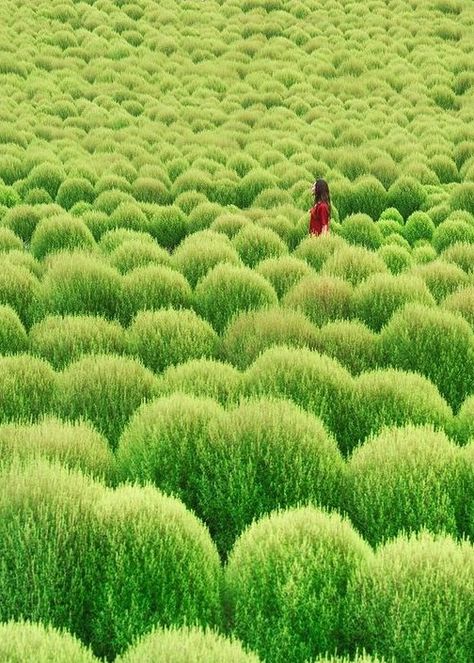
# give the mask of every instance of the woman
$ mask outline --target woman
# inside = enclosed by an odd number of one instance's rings
[[[329,189],[327,182],[322,179],[318,179],[314,184],[312,188],[312,193],[314,194],[315,204],[310,210],[310,216],[309,233],[315,235],[320,235],[328,232],[331,213],[331,205]]]

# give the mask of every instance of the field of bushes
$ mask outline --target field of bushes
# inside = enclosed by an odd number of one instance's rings
[[[474,4],[467,0],[142,0],[3,0],[0,7],[0,663],[98,663],[473,663],[474,638]],[[326,178],[333,202],[329,235],[308,236],[312,182]]]

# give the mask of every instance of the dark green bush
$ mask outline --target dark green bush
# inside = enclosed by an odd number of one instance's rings
[[[415,179],[409,176],[401,176],[392,184],[388,190],[387,199],[388,204],[398,210],[405,220],[414,212],[422,208],[427,199],[427,195],[423,186]]]
[[[28,344],[28,338],[24,327],[16,311],[11,306],[5,305],[0,305],[0,355],[16,354],[26,351]]]
[[[403,229],[403,235],[412,246],[419,240],[426,240],[430,243],[435,231],[435,225],[428,214],[422,211],[415,211],[409,216]]]
[[[88,179],[77,177],[71,177],[63,181],[59,187],[56,197],[56,202],[62,207],[67,210],[70,210],[77,202],[82,201],[93,204],[96,194],[93,186]]]
[[[392,244],[388,244],[381,247],[377,252],[384,262],[392,274],[398,274],[410,267],[413,263],[413,259],[409,250],[405,247]]]
[[[180,208],[174,205],[168,206],[156,206],[149,223],[149,231],[159,244],[170,251],[176,248],[185,237],[189,231],[188,222],[186,217]]]
[[[376,177],[370,175],[366,175],[357,179],[353,186],[351,201],[352,208],[354,213],[360,213],[369,215],[374,220],[378,219],[380,215],[384,211],[387,201],[387,193],[384,186]]]

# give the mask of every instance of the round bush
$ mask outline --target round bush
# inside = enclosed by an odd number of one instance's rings
[[[123,277],[122,286],[122,294],[121,313],[123,321],[127,323],[141,310],[154,310],[171,307],[178,308],[185,308],[191,306],[192,292],[189,283],[180,273],[168,267],[159,265],[150,265],[143,267],[138,267]]]
[[[372,274],[379,273],[387,273],[388,269],[382,259],[375,253],[363,247],[357,246],[346,246],[337,251],[325,261],[320,274],[339,277],[348,281],[353,285],[357,285],[366,279]]]
[[[14,460],[22,460],[27,461],[40,458],[58,462],[71,469],[78,469],[85,473],[99,478],[112,479],[114,472],[114,459],[106,440],[88,424],[84,422],[63,422],[54,418],[45,418],[35,424],[6,424],[0,425],[0,466],[10,465]]]
[[[132,188],[132,194],[136,200],[147,203],[155,203],[161,205],[167,205],[171,200],[169,191],[166,182],[159,181],[151,177],[139,177],[134,182]]]
[[[111,355],[86,356],[68,366],[58,377],[58,399],[57,408],[61,415],[72,420],[84,419],[92,423],[99,432],[105,436],[113,448],[116,444],[121,432],[132,414],[142,402],[152,399],[157,394],[157,382],[155,376],[137,361],[128,358]]]
[[[165,661],[169,663],[259,663],[258,657],[251,653],[247,653],[237,640],[226,638],[210,630],[203,630],[198,628],[181,627],[183,628],[157,629],[142,638],[122,656],[116,659],[116,663],[143,663],[143,661]]]
[[[364,645],[368,651],[375,651],[387,659],[413,663],[420,661],[420,651],[427,662],[440,663],[450,659],[454,663],[466,663],[474,649],[474,633],[471,625],[474,618],[474,547],[466,541],[457,543],[448,536],[436,535],[425,532],[409,537],[401,536],[378,549],[376,554],[365,567],[360,566],[354,580],[349,585],[348,602],[352,612],[350,626],[347,631],[352,640]]]
[[[169,366],[160,378],[158,385],[159,393],[168,395],[177,392],[212,398],[224,405],[231,401],[236,400],[240,392],[241,375],[239,371],[229,364],[210,359],[195,359],[173,366]]]
[[[409,302],[417,302],[429,306],[435,306],[435,302],[423,279],[406,275],[374,274],[361,284],[354,290],[353,301],[354,311],[358,318],[364,322],[374,331],[379,332],[397,310]]]
[[[385,238],[394,234],[401,234],[402,230],[403,219],[401,223],[400,223],[393,219],[381,219],[376,222],[376,226],[379,230],[383,238]]]
[[[283,299],[283,305],[300,311],[306,315],[314,324],[321,325],[331,320],[350,318],[352,314],[352,308],[353,290],[352,286],[341,278],[329,276],[312,275],[302,279],[290,289]]]
[[[24,266],[15,264],[5,259],[0,261],[0,305],[6,305],[11,307],[18,315],[24,325],[28,327],[39,313],[39,305],[38,301],[39,297],[40,285],[38,279]]]
[[[441,253],[441,259],[445,262],[453,263],[457,265],[467,273],[474,274],[474,243],[456,242]]]
[[[235,317],[227,328],[222,338],[220,349],[223,358],[242,370],[247,367],[268,347],[285,344],[291,347],[303,347],[314,348],[317,336],[316,328],[302,312],[283,309],[272,309],[268,310],[245,312]]]
[[[145,366],[156,372],[163,371],[167,366],[179,364],[190,359],[214,356],[217,348],[218,339],[217,335],[210,325],[193,311],[167,309],[168,310],[138,312],[129,329],[129,344],[130,352],[139,357]]]
[[[384,210],[387,202],[387,193],[382,183],[375,176],[366,175],[357,179],[353,187],[351,198],[352,211],[369,215],[373,219],[377,219]]]
[[[248,646],[268,660],[280,663],[287,661],[302,663],[317,654],[344,648],[341,638],[346,592],[360,566],[364,568],[371,553],[370,549],[352,528],[350,524],[336,513],[329,515],[313,507],[306,507],[272,514],[255,523],[244,532],[233,549],[225,573],[226,596],[234,633]]]
[[[442,303],[442,307],[453,313],[458,313],[463,316],[466,321],[470,324],[474,331],[474,286],[465,288],[459,289],[447,297]]]
[[[447,219],[436,228],[433,234],[432,243],[437,252],[440,253],[444,251],[449,247],[459,242],[463,242],[467,244],[474,244],[474,224],[470,224],[461,220],[451,219]]]
[[[427,199],[427,195],[423,186],[415,179],[409,176],[401,176],[392,184],[388,190],[387,199],[388,204],[397,209],[405,220],[414,212],[422,208]]]
[[[41,217],[40,213],[36,210],[34,206],[28,205],[19,205],[12,208],[8,209],[2,221],[2,224],[13,231],[19,238],[25,242],[29,242],[34,231]]]
[[[149,232],[161,246],[171,251],[179,245],[189,231],[187,218],[179,207],[175,205],[169,206],[156,206],[149,223]]]
[[[118,317],[121,299],[121,278],[118,272],[99,258],[77,252],[71,254],[65,253],[56,255],[51,262],[42,284],[41,295],[42,303],[46,313],[63,315],[80,314],[103,316],[109,319]]]
[[[278,183],[276,177],[262,168],[258,167],[253,169],[241,178],[237,189],[238,205],[239,208],[247,208],[251,206],[257,196],[265,190],[268,189],[273,189]]]
[[[72,177],[67,179],[66,179],[61,183],[56,196],[56,202],[62,207],[67,210],[69,210],[77,203],[81,201],[89,203],[93,203],[95,199],[95,191],[93,186],[88,179],[77,177]]]
[[[22,622],[10,622],[0,625],[0,660],[6,662],[34,661],[38,663],[49,663],[53,660],[57,663],[97,663],[98,659],[75,638],[66,632],[58,631],[49,626],[20,621]]]
[[[230,213],[222,213],[216,217],[209,227],[212,231],[226,235],[230,240],[243,228],[251,223],[248,216],[241,214],[232,212]]]
[[[458,184],[453,190],[450,197],[450,205],[452,210],[465,210],[474,215],[474,182],[464,182],[466,183]]]
[[[64,250],[83,249],[85,250],[94,248],[96,244],[93,236],[91,232],[83,221],[68,214],[64,214],[59,216],[54,216],[41,220],[36,227],[31,239],[30,249],[35,258],[40,260],[50,253],[54,253]]]
[[[434,260],[426,264],[414,266],[407,272],[407,276],[420,276],[424,281],[438,304],[449,295],[457,290],[470,284],[469,276],[459,267],[453,264],[447,263],[441,260]]]
[[[273,288],[264,278],[247,267],[239,267],[227,264],[218,264],[203,278],[198,283],[195,290],[195,306],[198,313],[208,320],[219,334],[223,331],[233,316],[243,311],[256,310],[277,304],[277,296]]]
[[[238,253],[225,236],[220,236],[209,231],[204,231],[188,236],[175,251],[172,257],[172,265],[184,275],[193,288],[197,285],[198,281],[204,277],[210,270],[220,263],[227,263],[235,265],[240,265],[240,259]]]
[[[20,353],[26,351],[28,344],[28,338],[24,327],[17,313],[11,306],[5,305],[0,305],[0,355],[4,355]]]
[[[167,252],[159,247],[149,233],[134,230],[127,228],[114,228],[109,230],[108,230],[101,236],[99,246],[103,253],[110,255],[119,248],[126,242],[131,241],[138,241],[154,248],[156,247],[160,250],[167,254]]]
[[[312,268],[319,272],[327,260],[336,253],[348,244],[340,237],[331,233],[329,233],[318,237],[314,236],[308,237],[300,242],[293,254],[296,257],[307,262]]]
[[[0,421],[32,421],[51,411],[53,406],[57,388],[57,377],[50,365],[45,361],[26,354],[20,354],[13,356],[0,357]]]
[[[417,374],[394,369],[378,369],[373,371],[363,373],[355,379],[351,397],[342,407],[341,415],[345,415],[345,426],[339,437],[340,445],[346,453],[350,453],[355,447],[371,434],[376,434],[386,426],[402,426],[409,423],[417,425],[431,424],[437,429],[448,429],[452,421],[452,411],[435,386],[426,378]]]
[[[34,166],[30,171],[26,181],[27,190],[31,191],[33,189],[43,189],[50,195],[53,200],[55,199],[60,186],[66,176],[62,168],[56,164],[44,162]]]
[[[413,248],[412,253],[412,257],[415,263],[420,265],[427,264],[433,261],[437,258],[437,254],[434,248],[431,244],[419,244]]]
[[[435,231],[435,225],[428,214],[426,212],[416,211],[409,216],[403,229],[403,235],[412,246],[419,240],[426,240],[430,243]]]
[[[243,375],[243,389],[248,396],[272,396],[290,399],[305,409],[320,417],[329,430],[338,438],[345,429],[346,425],[343,408],[345,403],[352,395],[353,381],[350,373],[335,360],[311,350],[282,347],[274,347],[265,351]]]
[[[110,225],[116,228],[124,228],[134,230],[138,232],[148,232],[149,226],[148,220],[145,214],[136,203],[130,203],[124,202],[119,205],[112,213],[110,216]]]
[[[136,204],[136,202],[132,195],[123,191],[114,189],[105,191],[98,195],[94,202],[94,210],[110,215],[121,205],[127,203]]]
[[[55,369],[60,370],[73,361],[79,359],[83,354],[115,353],[120,354],[125,350],[125,341],[123,329],[120,325],[100,317],[82,315],[72,316],[48,316],[31,328],[29,336],[30,348],[32,352],[48,360]]]
[[[112,266],[122,273],[126,273],[140,267],[145,267],[149,265],[164,265],[166,266],[170,264],[170,255],[166,250],[156,244],[138,239],[131,239],[120,244],[109,256],[109,261]]]
[[[429,426],[409,426],[401,428],[386,429],[376,437],[370,438],[352,454],[348,466],[348,472],[345,484],[347,510],[354,525],[367,541],[374,545],[394,537],[402,531],[409,532],[425,528],[432,532],[445,532],[455,536],[462,534],[460,518],[465,498],[464,486],[466,479],[463,460],[458,447],[443,432],[435,431]]]
[[[303,260],[289,255],[276,258],[269,258],[260,262],[254,270],[268,280],[274,288],[280,300],[294,285],[296,285],[303,277],[312,275],[314,270]]]
[[[365,214],[360,213],[351,215],[345,218],[342,224],[341,231],[341,236],[350,244],[363,246],[370,250],[375,250],[381,246],[383,238],[377,224],[373,221],[371,217]]]
[[[21,239],[9,228],[3,227],[0,226],[0,252],[7,252],[13,250],[23,250],[23,243]]]
[[[288,252],[287,246],[274,231],[267,228],[263,228],[254,224],[250,224],[243,227],[235,236],[232,241],[233,245],[244,263],[250,267],[255,267],[262,259],[273,257],[278,257]]]
[[[377,253],[382,259],[392,274],[398,274],[410,267],[413,263],[413,259],[408,249],[402,246],[389,244],[381,247],[377,252]]]
[[[353,374],[358,374],[364,371],[375,369],[380,363],[380,356],[378,340],[378,336],[362,323],[357,320],[341,320],[327,323],[318,330],[314,347],[321,353],[334,358]]]
[[[144,487],[122,486],[116,490],[104,492],[96,504],[97,522],[104,539],[102,575],[93,592],[94,600],[93,639],[96,653],[111,659],[142,635],[158,624],[162,626],[196,625],[219,627],[221,622],[220,607],[221,572],[218,554],[206,528],[176,499],[164,495],[151,486]]]
[[[379,217],[379,221],[388,220],[392,220],[396,222],[402,227],[404,223],[404,219],[402,215],[396,207],[389,207],[384,210]]]

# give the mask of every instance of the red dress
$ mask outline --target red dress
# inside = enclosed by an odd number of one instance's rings
[[[320,235],[325,227],[325,231],[328,231],[329,221],[329,207],[327,203],[323,201],[320,201],[313,206],[310,211],[310,219],[309,230],[310,234]]]

